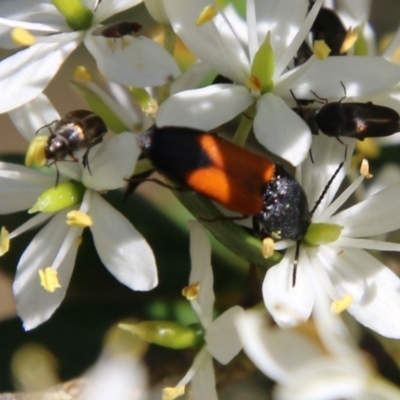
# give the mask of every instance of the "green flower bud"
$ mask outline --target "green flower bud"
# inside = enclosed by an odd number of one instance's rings
[[[119,324],[120,328],[127,330],[137,335],[144,341],[166,347],[176,349],[184,349],[194,347],[196,347],[203,342],[204,332],[198,325],[184,326],[175,322],[165,321],[144,321],[137,324]]]
[[[251,68],[251,77],[260,83],[262,94],[263,93],[271,91],[273,87],[273,83],[272,79],[274,71],[275,65],[275,57],[273,49],[271,45],[270,38],[270,32],[268,32],[266,37],[264,41],[259,48],[254,57]]]
[[[69,181],[58,184],[57,187],[52,187],[46,190],[41,194],[32,208],[27,213],[44,212],[55,212],[81,202],[86,188],[81,183],[74,181]]]
[[[315,246],[332,243],[336,241],[340,236],[343,227],[335,224],[323,223],[312,223],[309,228],[304,238],[304,243],[311,246]]]
[[[93,16],[93,12],[89,8],[82,4],[81,0],[52,0],[52,2],[57,9],[66,19],[68,25],[73,31],[84,30],[90,28],[92,22]]]

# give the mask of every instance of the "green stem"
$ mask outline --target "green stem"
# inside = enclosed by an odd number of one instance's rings
[[[275,252],[270,258],[266,259],[261,255],[261,241],[249,233],[242,227],[231,221],[225,220],[223,215],[219,211],[209,200],[189,190],[187,191],[178,191],[174,193],[179,200],[211,233],[219,242],[236,254],[264,272],[270,267],[278,263],[282,258],[282,254]],[[208,221],[203,220],[207,217]]]
[[[255,114],[256,110],[254,105],[252,105],[245,111],[244,111],[239,125],[234,135],[233,140],[234,143],[240,146],[244,145],[251,130],[253,125],[253,121]]]

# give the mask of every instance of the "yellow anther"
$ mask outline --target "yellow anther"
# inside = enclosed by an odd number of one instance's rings
[[[251,76],[247,78],[245,82],[247,88],[248,88],[253,91],[260,92],[262,88],[262,85],[259,79],[255,76]]]
[[[347,32],[344,40],[340,49],[340,54],[343,54],[347,52],[352,47],[353,47],[357,40],[360,33],[360,29],[361,28],[358,27],[354,28],[349,28]]]
[[[24,28],[16,27],[11,30],[10,35],[12,40],[17,44],[23,46],[30,46],[36,43],[36,39],[35,36],[25,29]]]
[[[53,293],[56,289],[61,288],[61,286],[58,279],[57,272],[57,271],[50,267],[46,267],[48,268],[38,270],[39,274],[40,282],[41,286],[47,291],[51,293]]]
[[[180,396],[182,396],[185,392],[185,386],[179,386],[175,387],[168,387],[163,389],[162,394],[162,400],[173,400]]]
[[[364,159],[363,158],[360,169],[360,174],[362,175],[367,179],[369,179],[373,177],[373,176],[369,171],[369,165],[368,160]]]
[[[46,161],[45,152],[45,148],[48,141],[48,136],[36,136],[30,143],[26,154],[25,161],[25,165],[28,166],[34,164],[37,166],[41,166],[45,165]]]
[[[211,21],[218,13],[218,9],[213,5],[209,5],[205,7],[200,14],[196,22],[196,26],[200,26],[207,22]]]
[[[331,51],[331,50],[324,40],[317,40],[314,42],[313,51],[313,52],[315,56],[318,60],[325,60],[329,55]]]
[[[191,301],[195,299],[198,295],[200,289],[200,285],[199,282],[196,282],[192,284],[183,288],[182,290],[182,294],[187,300]]]
[[[273,239],[269,237],[268,237],[264,239],[263,238],[261,251],[263,256],[263,257],[267,259],[273,255],[275,248],[275,243]]]
[[[353,296],[350,294],[348,294],[343,297],[339,299],[333,301],[331,305],[331,312],[337,315],[341,314],[341,313],[349,308],[353,302]]]
[[[68,212],[67,215],[66,224],[70,226],[77,226],[85,228],[85,227],[89,227],[93,225],[93,219],[88,215],[79,211],[75,210]]]
[[[10,244],[9,233],[5,227],[4,226],[1,228],[0,235],[0,256],[1,256],[8,252],[10,247]]]
[[[83,83],[91,82],[92,80],[92,76],[88,70],[85,66],[77,66],[75,69],[73,77],[74,80],[78,82],[85,82]]]

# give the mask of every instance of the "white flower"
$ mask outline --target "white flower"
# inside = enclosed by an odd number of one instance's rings
[[[213,290],[213,274],[211,264],[211,246],[205,230],[200,223],[190,220],[188,224],[190,231],[190,250],[192,267],[189,282],[190,288],[199,290],[196,298],[191,300],[191,304],[205,332],[205,344],[196,356],[192,366],[183,379],[177,384],[176,388],[170,388],[164,389],[166,398],[174,399],[174,393],[180,393],[179,389],[191,382],[194,400],[217,400],[213,362],[213,357],[222,364],[227,364],[238,354],[242,346],[234,326],[234,319],[244,311],[240,306],[232,307],[213,321],[213,307],[215,298]]]
[[[312,284],[316,300],[313,315],[313,324],[309,323],[305,326],[289,329],[281,329],[268,320],[261,313],[251,312],[242,315],[236,320],[236,325],[243,343],[244,350],[259,369],[278,383],[275,388],[273,398],[280,400],[302,400],[367,399],[395,399],[399,397],[399,391],[377,374],[369,360],[357,347],[351,338],[346,327],[340,318],[332,313],[329,308],[329,301],[318,281],[313,280]]]
[[[31,46],[8,57],[0,62],[0,91],[8,94],[0,99],[0,113],[6,112],[30,101],[43,91],[66,59],[79,44],[83,42],[96,60],[99,69],[107,78],[126,85],[141,86],[162,85],[179,75],[179,69],[175,61],[166,50],[151,40],[143,36],[135,38],[130,36],[124,37],[124,43],[109,43],[114,39],[107,39],[100,35],[93,35],[92,31],[99,28],[100,23],[112,16],[141,3],[141,0],[104,0],[100,2],[92,0],[88,0],[84,2],[93,17],[89,27],[72,30],[68,25],[65,18],[49,0],[18,0],[18,7],[13,6],[14,1],[7,0],[0,3],[0,26],[20,28],[34,32],[25,44]]]
[[[66,222],[69,212],[76,210],[89,216],[93,223],[90,227],[96,248],[102,262],[120,282],[135,290],[149,290],[157,285],[157,273],[155,261],[151,248],[140,234],[125,217],[107,203],[97,192],[121,188],[126,184],[125,179],[130,177],[140,152],[133,134],[129,132],[124,132],[103,143],[91,148],[89,155],[90,172],[79,162],[56,162],[63,182],[67,178],[81,183],[84,193],[81,203],[57,212],[41,212],[10,234],[10,238],[47,221],[46,226],[36,235],[23,254],[18,264],[13,288],[19,316],[23,319],[25,329],[32,329],[49,318],[59,306],[65,295],[75,262],[79,239],[83,230],[82,226],[69,226]],[[0,163],[0,193],[2,199],[0,209],[1,215],[31,208],[41,193],[55,185],[55,176],[13,164]],[[49,271],[57,274],[56,285],[47,292],[40,286],[39,270]],[[26,124],[34,123],[27,114]],[[45,120],[41,122],[42,126],[49,121]],[[40,101],[44,102],[44,96],[40,96]],[[49,114],[45,112],[34,117]],[[52,277],[45,275],[44,280]],[[52,114],[58,115],[54,109]]]
[[[263,285],[263,293],[265,304],[279,326],[292,326],[308,319],[316,302],[313,288],[315,276],[333,301],[347,297],[352,300],[347,311],[362,324],[387,337],[400,338],[400,279],[388,268],[365,250],[392,251],[400,251],[400,244],[375,240],[371,237],[396,230],[400,228],[400,218],[399,205],[396,200],[400,195],[400,184],[393,185],[382,190],[357,204],[342,211],[336,212],[359,186],[364,178],[360,176],[336,199],[332,201],[341,183],[349,164],[354,142],[346,141],[349,150],[345,166],[335,179],[312,217],[312,226],[317,223],[334,224],[337,230],[333,237],[327,239],[321,237],[321,242],[310,245],[301,244],[298,264],[296,285],[292,288],[292,278],[295,249],[295,242],[283,241],[276,243],[276,249],[287,249],[281,262],[268,270]],[[320,135],[316,137],[312,149],[314,165],[308,158],[298,170],[296,176],[307,195],[310,208],[314,205],[344,156],[344,146],[337,141]],[[324,233],[332,232],[329,228]]]
[[[165,10],[176,33],[199,59],[210,66],[218,73],[232,80],[235,84],[225,84],[213,85],[200,89],[186,91],[172,96],[160,106],[156,118],[157,126],[177,125],[209,130],[229,121],[255,103],[257,110],[254,120],[254,131],[257,138],[268,150],[284,158],[294,165],[298,165],[307,155],[311,142],[310,130],[303,120],[291,110],[286,103],[294,104],[290,89],[298,98],[316,99],[310,90],[325,98],[341,99],[343,92],[340,82],[344,82],[350,96],[372,93],[391,87],[400,80],[400,69],[379,57],[330,57],[323,61],[319,61],[314,57],[296,69],[288,70],[287,68],[310,29],[320,6],[322,1],[317,1],[306,17],[308,1],[274,0],[259,1],[247,0],[247,49],[243,47],[235,31],[239,18],[231,18],[232,14],[226,15],[221,11],[211,20],[200,26],[195,26],[199,16],[210,3],[206,0],[164,0]],[[258,50],[265,45],[268,32],[275,57],[275,64],[267,67],[274,68],[271,77],[273,87],[269,90],[254,91],[249,89],[249,82]],[[376,79],[377,74],[384,80]]]

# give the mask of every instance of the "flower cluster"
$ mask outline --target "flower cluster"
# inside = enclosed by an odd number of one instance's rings
[[[189,221],[191,270],[188,285],[181,291],[197,322],[191,324],[184,318],[156,317],[138,304],[143,321],[121,322],[116,330],[155,345],[196,352],[192,365],[182,379],[162,388],[162,399],[171,400],[184,394],[189,383],[194,400],[218,399],[214,361],[226,366],[243,350],[259,370],[276,382],[271,395],[277,399],[399,398],[400,390],[380,375],[351,332],[352,327],[390,339],[400,339],[400,279],[382,252],[400,252],[395,234],[400,228],[400,176],[396,166],[372,177],[365,155],[372,138],[394,142],[400,127],[400,105],[397,93],[400,82],[400,30],[394,34],[385,50],[378,53],[374,31],[369,22],[370,3],[363,0],[324,1],[290,0],[220,0],[101,0],[57,0],[3,1],[0,5],[0,47],[11,52],[0,61],[0,113],[6,113],[28,143],[24,166],[0,161],[0,214],[26,211],[31,217],[11,232],[3,225],[0,235],[0,257],[10,250],[10,241],[32,228],[41,228],[19,257],[13,285],[17,313],[28,331],[49,320],[65,298],[85,228],[89,228],[101,262],[118,281],[134,291],[149,291],[159,284],[156,258],[149,244],[124,214],[111,206],[102,195],[123,189],[129,194],[143,181],[152,181],[169,188],[198,221]],[[141,398],[147,390],[142,364],[137,356],[128,360],[121,353],[103,355],[82,398]],[[95,72],[82,63],[76,66],[72,86],[87,104],[87,110],[74,109],[61,116],[44,92],[71,53],[82,43],[95,60]],[[247,265],[251,282],[250,291],[242,278],[231,278],[237,294],[220,302],[211,264],[211,246],[205,227],[242,261],[224,255],[227,265]],[[168,212],[169,202],[149,189],[147,197]],[[166,179],[149,177],[154,169]]]

